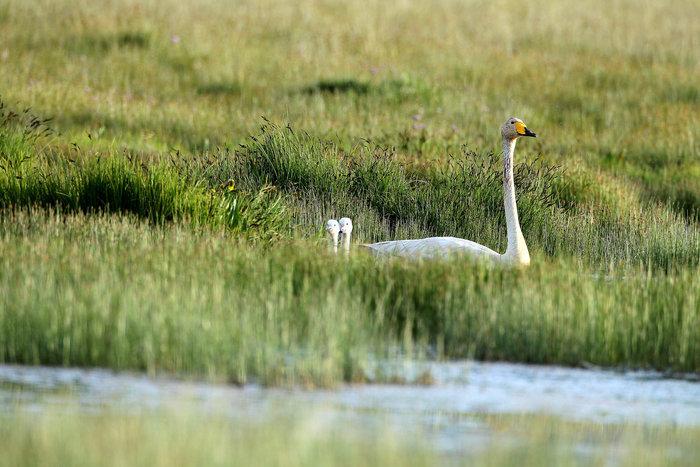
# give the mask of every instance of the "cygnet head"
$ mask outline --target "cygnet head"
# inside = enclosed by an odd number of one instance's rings
[[[536,134],[529,129],[521,119],[515,117],[511,117],[501,126],[501,133],[503,138],[509,140],[515,139],[521,137],[521,136],[536,137]]]
[[[351,219],[346,217],[344,217],[339,220],[340,232],[344,235],[350,235],[352,231],[353,227]]]
[[[325,229],[328,233],[333,239],[337,239],[338,236],[341,229],[339,222],[333,219],[329,219],[326,224]]]

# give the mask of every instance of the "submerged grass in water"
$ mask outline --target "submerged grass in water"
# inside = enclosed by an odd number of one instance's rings
[[[340,422],[319,412],[305,413],[274,420],[266,415],[242,424],[220,415],[207,415],[169,408],[126,414],[110,409],[83,411],[70,405],[61,409],[54,408],[38,413],[21,406],[11,407],[0,414],[0,448],[3,453],[0,464],[10,466],[49,465],[218,465],[353,466],[357,465],[380,466],[474,465],[480,466],[607,465],[612,461],[624,466],[685,466],[697,459],[700,434],[696,428],[656,427],[565,422],[554,418],[531,416],[463,417],[479,427],[482,442],[460,458],[441,453],[423,443],[417,434],[400,434],[381,426],[354,427],[348,431],[347,421]],[[475,442],[465,438],[464,443]]]
[[[272,420],[265,416],[240,424],[221,416],[208,416],[172,409],[125,415],[114,410],[101,410],[97,413],[65,413],[65,409],[38,414],[12,408],[0,414],[0,448],[3,452],[0,465],[9,466],[51,465],[136,466],[203,465],[209,466],[248,465],[275,466],[340,466],[365,465],[388,466],[400,465],[423,466],[433,465],[436,457],[427,450],[396,440],[391,434],[375,429],[376,437],[353,436],[336,426],[330,426],[322,415],[306,414],[282,420]]]

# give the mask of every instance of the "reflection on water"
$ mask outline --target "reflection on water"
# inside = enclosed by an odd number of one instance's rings
[[[110,371],[0,365],[0,411],[20,404],[30,410],[39,410],[50,405],[54,409],[67,405],[72,410],[96,410],[107,405],[125,411],[183,405],[200,411],[223,412],[236,419],[253,420],[261,416],[290,417],[304,410],[320,411],[349,430],[362,431],[369,427],[388,425],[400,433],[419,433],[441,451],[466,450],[493,435],[473,414],[546,414],[568,419],[607,423],[630,422],[700,426],[700,383],[686,380],[666,379],[654,372],[619,372],[501,363],[454,362],[386,365],[392,373],[402,374],[408,380],[429,370],[435,382],[429,386],[403,385],[380,385],[346,386],[332,390],[271,389],[253,385],[243,387],[151,378],[136,374],[114,373]]]

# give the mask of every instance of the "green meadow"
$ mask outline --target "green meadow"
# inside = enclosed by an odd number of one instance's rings
[[[462,358],[700,372],[700,85],[700,6],[697,2],[577,1],[532,1],[522,5],[499,1],[360,2],[304,1],[18,1],[0,3],[0,362],[132,369],[243,383],[322,385],[377,380],[366,368],[378,358]],[[441,262],[377,261],[354,246],[349,258],[332,256],[322,229],[327,218],[353,217],[356,243],[437,235],[459,236],[504,251],[506,240],[500,177],[499,126],[510,114],[523,118],[540,137],[518,144],[515,178],[521,221],[534,264],[527,270],[504,270],[458,258]]]

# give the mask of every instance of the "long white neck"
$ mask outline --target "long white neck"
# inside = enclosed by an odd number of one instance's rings
[[[504,171],[503,176],[504,198],[504,204],[507,229],[507,247],[506,251],[502,256],[506,261],[519,264],[527,265],[530,261],[529,254],[526,243],[521,231],[516,202],[513,172],[515,145],[516,147],[516,139],[507,139],[503,138],[503,155]]]
[[[336,233],[331,233],[331,250],[335,253],[337,254],[338,248],[338,234]]]
[[[351,233],[346,233],[348,234],[342,234],[342,242],[343,250],[346,256],[349,255],[351,239]]]

